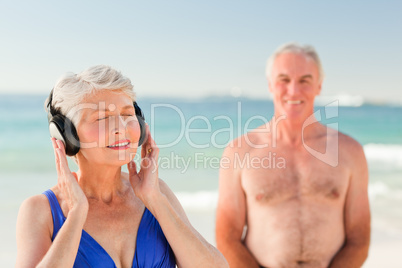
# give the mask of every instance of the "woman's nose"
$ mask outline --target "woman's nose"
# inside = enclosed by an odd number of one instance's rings
[[[111,133],[114,134],[118,134],[125,133],[126,126],[126,122],[124,121],[123,117],[119,116],[115,117],[112,118],[114,119],[110,121],[113,121],[110,127],[111,127]]]

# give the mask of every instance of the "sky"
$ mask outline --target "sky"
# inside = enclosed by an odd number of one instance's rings
[[[343,95],[358,96],[377,101],[402,100],[402,1],[310,1],[287,0],[281,1],[255,0],[240,1],[216,0],[193,1],[189,0],[152,1],[105,1],[49,1],[8,1],[0,0],[0,93],[47,94],[60,76],[67,72],[78,73],[95,64],[107,64],[119,70],[131,79],[138,97],[178,97],[197,98],[212,95],[232,95],[257,98],[269,97],[265,71],[266,60],[281,44],[294,41],[314,46],[320,55],[325,73],[322,95]]]

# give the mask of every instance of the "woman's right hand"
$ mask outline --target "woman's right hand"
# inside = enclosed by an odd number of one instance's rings
[[[28,199],[24,202],[20,209],[17,225],[17,241],[18,253],[16,267],[73,267],[76,259],[82,235],[83,229],[88,213],[88,200],[78,183],[78,176],[69,169],[63,142],[52,138],[52,143],[55,155],[56,166],[58,177],[57,185],[52,189],[57,196],[62,200],[61,205],[64,213],[67,217],[58,231],[54,239],[52,239],[52,234],[56,226],[51,227],[52,223],[52,215],[49,209],[49,199],[43,195],[38,195]]]
[[[65,152],[64,144],[62,141],[51,138],[54,150],[55,156],[56,166],[58,177],[58,181],[57,185],[64,199],[68,205],[68,211],[66,216],[72,212],[76,213],[80,216],[86,219],[87,214],[89,205],[88,200],[78,183],[78,178],[77,174],[69,169],[67,160]]]

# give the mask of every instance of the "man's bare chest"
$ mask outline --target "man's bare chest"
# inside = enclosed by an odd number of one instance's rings
[[[263,165],[263,161],[249,168],[243,168],[241,172],[242,180],[242,185],[249,201],[268,203],[272,203],[284,201],[297,198],[314,198],[334,201],[344,199],[349,181],[349,175],[347,169],[341,166],[333,167],[321,162],[313,157],[306,155],[287,155],[270,152],[264,155],[274,155],[277,159],[271,159],[271,163],[283,162],[282,166],[272,166]],[[261,155],[254,155],[254,158],[261,158]],[[255,159],[254,163],[258,163]]]

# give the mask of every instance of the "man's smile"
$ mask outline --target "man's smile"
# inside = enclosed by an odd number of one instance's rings
[[[301,104],[304,102],[301,100],[284,100],[286,104],[295,105]]]

